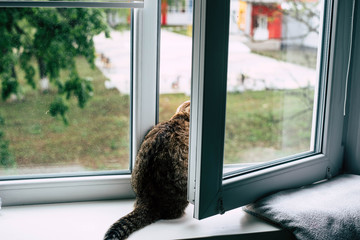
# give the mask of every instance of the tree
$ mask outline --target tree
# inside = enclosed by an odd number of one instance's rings
[[[128,26],[128,21],[130,21],[131,11],[130,9],[122,8],[116,9],[110,8],[104,10],[106,14],[107,22],[108,25],[117,30],[120,30],[127,29],[129,25]]]
[[[92,87],[91,82],[79,76],[76,68],[75,59],[78,55],[86,58],[90,66],[94,67],[95,55],[95,51],[93,37],[103,32],[109,37],[109,30],[106,21],[105,13],[101,10],[96,9],[68,8],[64,9],[58,8],[5,8],[0,10],[0,47],[1,51],[0,58],[0,67],[1,95],[3,100],[7,99],[12,95],[18,95],[20,92],[20,82],[17,75],[16,67],[19,66],[25,73],[26,82],[34,89],[40,84],[43,90],[47,90],[49,83],[53,85],[57,88],[58,96],[50,106],[49,111],[52,116],[60,115],[63,119],[67,124],[66,113],[68,109],[66,102],[73,94],[77,99],[79,107],[84,107],[92,93]],[[65,69],[68,73],[68,77],[65,79],[60,78],[60,71]],[[38,70],[40,80],[39,84],[35,81],[36,67]]]
[[[296,36],[294,37],[303,38],[307,36],[311,33],[319,34],[320,20],[320,14],[319,5],[321,1],[304,1],[288,0],[283,3],[282,8],[278,10],[284,14],[284,15],[292,18],[306,26],[307,31],[302,35]]]

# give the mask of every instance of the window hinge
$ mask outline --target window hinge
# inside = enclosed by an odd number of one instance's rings
[[[221,215],[225,213],[225,210],[223,204],[223,200],[221,196],[218,200],[218,213],[221,214]]]
[[[331,179],[332,178],[331,169],[330,167],[327,167],[326,177],[327,179]]]

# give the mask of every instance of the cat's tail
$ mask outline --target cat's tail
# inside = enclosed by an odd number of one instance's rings
[[[147,207],[145,207],[138,205],[134,210],[127,215],[121,218],[110,227],[104,236],[104,240],[120,240],[125,239],[132,233],[160,219],[160,217],[156,214],[150,213]]]

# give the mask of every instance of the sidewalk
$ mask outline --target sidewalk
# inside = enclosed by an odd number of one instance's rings
[[[228,91],[262,90],[269,89],[292,89],[304,87],[314,87],[317,78],[317,74],[315,70],[294,64],[285,62],[251,53],[249,48],[241,42],[236,35],[231,35],[229,42],[228,85]],[[160,93],[181,93],[190,94],[191,78],[191,70],[192,38],[186,36],[163,30],[161,32],[160,77]],[[95,63],[103,73],[110,80],[106,83],[106,87],[111,88],[115,87],[122,93],[128,94],[130,90],[130,34],[128,30],[123,32],[112,32],[110,40],[101,35],[94,38],[95,46],[96,50],[99,55]],[[110,60],[108,65],[105,60],[101,60],[101,54]]]

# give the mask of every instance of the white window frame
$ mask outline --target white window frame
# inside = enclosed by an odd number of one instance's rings
[[[157,123],[158,85],[159,63],[160,24],[160,0],[146,0],[145,2],[141,1],[95,2],[69,2],[11,1],[0,1],[0,7],[86,7],[109,8],[133,8],[132,21],[132,50],[131,55],[132,67],[131,72],[132,80],[131,121],[131,162],[130,171],[106,173],[98,172],[82,174],[54,175],[45,175],[41,178],[27,176],[23,179],[12,179],[0,178],[0,196],[3,206],[8,206],[30,204],[36,204],[113,199],[130,198],[135,197],[131,185],[131,177],[130,173],[134,164],[138,148],[143,137],[150,128],[152,126]]]
[[[324,23],[322,46],[320,50],[321,64],[319,74],[320,79],[325,79],[326,85],[321,86],[319,99],[324,98],[324,109],[316,114],[324,117],[320,123],[323,127],[323,131],[318,132],[318,142],[322,142],[321,146],[314,149],[314,153],[294,160],[239,174],[229,178],[223,178],[223,162],[225,123],[227,67],[229,17],[230,1],[199,0],[194,2],[193,48],[192,105],[191,114],[188,200],[194,204],[194,218],[201,219],[239,207],[254,201],[270,193],[284,189],[298,187],[337,175],[342,172],[344,148],[342,138],[344,131],[344,110],[347,76],[351,47],[352,32],[351,25],[354,1],[342,1],[338,0],[324,1]],[[354,122],[360,118],[356,117]]]

